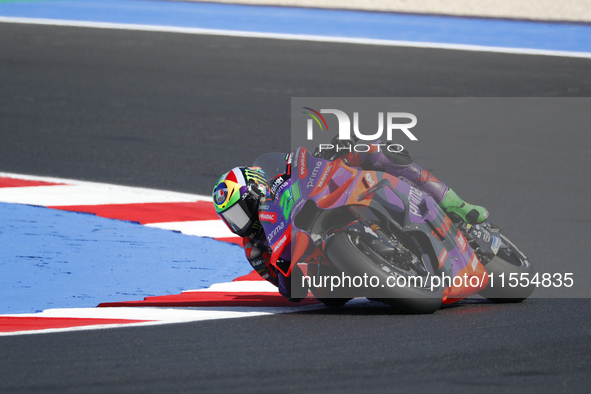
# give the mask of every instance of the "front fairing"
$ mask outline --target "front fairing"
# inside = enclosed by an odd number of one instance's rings
[[[291,182],[287,169],[286,154],[270,154],[262,156],[255,161],[255,165],[260,166],[265,172],[270,188],[265,196],[261,199],[259,206],[259,220],[265,233],[267,244],[272,248],[271,263],[286,275],[291,274],[291,266],[287,272],[277,265],[278,259],[291,261],[291,225],[290,216],[293,200]]]
[[[265,232],[267,243],[273,249],[272,262],[274,264],[278,257],[286,260],[290,260],[291,251],[290,246],[290,238],[288,234],[290,230],[289,212],[286,204],[290,204],[291,195],[291,189],[287,180],[285,186],[275,198],[271,197],[259,205],[259,220]],[[282,208],[281,201],[282,196],[284,201]]]

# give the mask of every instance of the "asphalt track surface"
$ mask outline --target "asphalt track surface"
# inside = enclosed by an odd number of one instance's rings
[[[218,175],[234,166],[249,163],[260,153],[289,150],[290,97],[295,96],[539,96],[591,96],[591,61],[584,59],[320,43],[9,24],[0,24],[0,170],[10,172],[61,177],[208,194]],[[473,298],[429,316],[405,316],[379,304],[333,310],[154,327],[19,336],[0,338],[0,392],[15,392],[329,392],[445,390],[460,392],[587,392],[591,380],[591,302],[587,299],[532,299],[516,305],[498,305]],[[503,152],[503,156],[482,154],[482,135],[456,128],[412,150],[415,159],[470,200],[485,204],[495,219],[538,267],[550,268],[585,258],[590,216],[585,204],[589,191],[584,175],[589,163],[590,135],[565,127],[554,135],[511,135],[503,129],[495,130],[498,138],[486,139],[488,151]],[[570,209],[563,210],[547,204],[546,198],[558,199]]]

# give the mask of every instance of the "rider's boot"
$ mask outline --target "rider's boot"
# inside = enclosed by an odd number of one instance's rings
[[[472,224],[476,224],[484,222],[488,217],[488,211],[483,207],[465,202],[455,191],[447,186],[428,171],[420,168],[415,162],[410,165],[415,167],[417,172],[421,174],[417,179],[408,179],[417,185],[421,190],[426,192],[432,196],[445,212],[457,215],[465,222]],[[408,176],[408,172],[404,175]]]
[[[373,169],[381,169],[395,176],[404,178],[409,181],[423,191],[431,195],[440,206],[448,213],[456,214],[464,221],[471,224],[477,224],[486,220],[488,216],[488,212],[484,207],[467,203],[462,199],[451,189],[428,171],[421,168],[418,164],[414,163],[407,152],[403,151],[404,152],[395,154],[387,152],[379,154],[373,152],[368,155]]]
[[[488,217],[489,213],[484,207],[467,203],[457,195],[458,194],[449,187],[442,202],[440,202],[440,206],[448,213],[453,213],[461,217],[463,221],[472,224],[476,224],[484,222]]]

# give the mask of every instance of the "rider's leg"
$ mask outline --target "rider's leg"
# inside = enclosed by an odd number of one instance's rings
[[[476,224],[484,222],[488,218],[489,214],[487,210],[484,207],[468,203],[458,196],[456,192],[452,189],[449,188],[443,200],[440,205],[445,211],[454,213],[458,215],[465,221],[472,224]]]
[[[395,176],[404,178],[432,196],[441,207],[447,212],[452,212],[458,215],[465,221],[472,224],[480,223],[486,220],[488,216],[488,212],[484,207],[467,203],[457,195],[457,193],[451,189],[429,172],[423,169],[413,161],[407,151],[399,153],[394,153],[386,151],[381,154],[377,152],[371,154],[371,167],[381,169]]]

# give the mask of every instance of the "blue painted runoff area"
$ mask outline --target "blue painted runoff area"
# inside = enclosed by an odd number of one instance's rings
[[[177,232],[147,227],[135,223],[102,218],[89,214],[67,212],[47,208],[15,204],[0,203],[0,314],[23,313],[32,313],[50,308],[94,307],[102,302],[140,300],[147,296],[177,294],[184,290],[205,288],[214,283],[227,282],[252,270],[245,258],[243,248],[211,239],[184,235]]]
[[[96,0],[42,1],[0,1],[0,16],[57,19],[67,20],[214,29],[254,32],[311,35],[334,37],[361,38],[437,43],[583,52],[591,52],[591,24],[579,24],[518,21],[491,19],[337,10],[310,9],[302,8],[166,1],[126,0]]]

